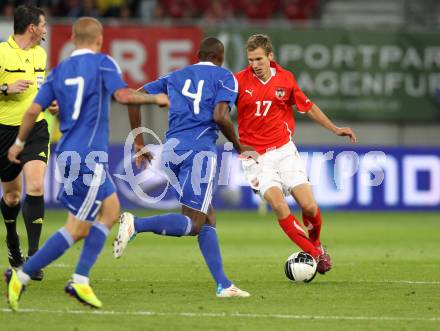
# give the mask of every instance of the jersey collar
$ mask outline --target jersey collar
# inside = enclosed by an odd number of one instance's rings
[[[10,35],[7,41],[7,42],[11,48],[15,49],[19,49],[26,52],[26,51],[34,49],[37,45],[35,45],[26,50],[22,49],[16,42],[14,38],[14,35]]]
[[[10,35],[7,42],[8,42],[8,43],[11,47],[12,48],[16,49],[20,48],[16,42],[13,37],[13,35]]]
[[[86,48],[81,48],[83,49],[77,49],[72,52],[70,56],[72,57],[75,56],[87,54],[92,54],[96,53],[91,50]]]
[[[211,62],[207,61],[202,61],[195,64],[196,65],[207,65],[214,66],[216,65]]]
[[[276,75],[277,71],[277,65],[276,63],[272,61],[270,64],[270,67],[271,75],[267,81],[263,81],[256,76],[253,71],[251,66],[249,66],[249,69],[253,76],[254,77],[257,79],[264,85],[268,84],[275,75]]]

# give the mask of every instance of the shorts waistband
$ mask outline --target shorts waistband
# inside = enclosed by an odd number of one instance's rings
[[[15,126],[10,125],[0,124],[0,129],[3,130],[18,131],[20,127],[19,125]],[[47,121],[44,119],[34,123],[34,128],[37,127],[37,128],[41,126],[47,126]]]
[[[17,131],[18,131],[20,126],[15,126],[0,124],[0,129],[4,130]]]

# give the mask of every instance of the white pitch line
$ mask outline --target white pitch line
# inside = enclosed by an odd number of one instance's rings
[[[327,280],[319,283],[342,283],[347,284],[351,283],[368,284],[400,284],[421,285],[440,285],[440,281],[424,281],[402,280],[354,280]],[[98,280],[108,282],[123,282],[121,283],[141,282],[141,280],[131,279],[118,279],[104,278]],[[60,263],[58,264],[54,264],[49,267],[53,268],[72,268],[75,266],[66,264]],[[8,268],[9,266],[0,265],[1,270]]]
[[[356,281],[356,280],[330,280],[327,282],[334,283],[346,283],[344,284],[351,283],[361,283],[382,284],[405,284],[424,285],[440,285],[440,281],[421,281],[401,280],[384,280],[380,281],[360,280]]]
[[[436,322],[440,322],[440,317],[431,317],[423,318],[419,317],[379,316],[327,316],[299,315],[277,314],[262,314],[236,313],[228,313],[224,312],[220,313],[209,313],[175,312],[169,313],[165,312],[143,311],[122,311],[88,310],[56,310],[34,309],[20,309],[19,313],[38,313],[61,314],[84,315],[112,315],[117,316],[121,315],[144,316],[148,317],[152,316],[195,317],[205,317],[210,318],[212,317],[219,318],[223,317],[228,318],[266,318],[281,319],[304,320],[345,320],[368,321],[413,321]],[[0,312],[5,313],[13,312],[9,309],[1,308]]]
[[[402,284],[423,285],[440,285],[440,281],[422,281],[400,280],[387,280],[377,281],[361,280],[355,281],[357,280],[330,280],[328,281],[319,282],[322,284],[325,283],[342,283],[347,284],[351,283],[362,284]],[[113,279],[107,278],[101,279],[100,277],[99,281],[112,282],[142,282],[142,280],[130,279]]]

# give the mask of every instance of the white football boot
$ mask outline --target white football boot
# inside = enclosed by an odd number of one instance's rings
[[[232,284],[231,286],[225,289],[221,288],[218,289],[216,295],[216,296],[220,298],[239,297],[243,298],[248,297],[250,297],[250,294],[247,292],[240,289],[234,285]]]
[[[133,239],[136,235],[134,224],[134,217],[131,213],[125,212],[121,214],[119,221],[119,226],[118,233],[113,243],[113,252],[115,258],[120,258],[123,254],[129,241]]]

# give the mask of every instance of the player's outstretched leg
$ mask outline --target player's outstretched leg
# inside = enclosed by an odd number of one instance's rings
[[[318,269],[317,267],[319,273],[324,274],[330,270],[332,266],[331,258],[326,249],[322,244],[320,240],[320,235],[322,223],[322,219],[319,207],[317,208],[314,216],[310,216],[312,213],[309,212],[309,215],[306,215],[303,210],[303,221],[308,230],[308,235],[310,239],[316,248],[320,251],[320,255],[317,257]]]
[[[199,247],[207,265],[217,285],[217,289],[216,296],[221,298],[234,297],[250,297],[249,293],[238,288],[227,278],[224,272],[222,258],[219,245],[217,233],[215,228],[209,225],[203,225],[199,233],[198,238]]]
[[[229,298],[234,297],[243,298],[250,297],[250,293],[240,289],[233,284],[231,284],[228,288],[219,290],[217,290],[216,296],[220,298]]]
[[[16,271],[12,269],[8,269],[5,274],[7,286],[7,291],[8,303],[13,310],[17,310],[18,306],[18,301],[22,292],[24,291],[25,285],[30,281],[31,276],[61,256],[74,242],[72,237],[65,228],[62,228],[55,233],[47,240],[42,248],[26,262],[24,264],[22,268]]]
[[[99,212],[99,222],[95,221],[95,216],[90,210],[88,214],[84,214],[85,221],[75,218],[72,223],[74,223],[75,227],[81,233],[81,237],[85,238],[83,248],[79,260],[72,278],[67,284],[65,288],[65,292],[82,303],[93,308],[102,308],[102,302],[98,299],[89,283],[89,274],[91,269],[97,260],[104,246],[110,230],[117,221],[120,209],[119,205],[119,201],[115,192],[113,192],[103,200]],[[84,229],[89,229],[87,233]],[[89,225],[94,222],[92,226]]]
[[[296,201],[301,208],[303,213],[303,221],[308,230],[309,239],[317,253],[311,253],[317,262],[317,270],[320,274],[324,274],[332,269],[332,264],[330,256],[321,243],[320,238],[322,220],[320,211],[313,196],[311,186],[307,183],[296,186],[291,191],[291,192]]]
[[[191,220],[189,217],[179,214],[172,213],[168,214],[151,216],[152,217],[140,218],[134,217],[131,213],[125,212],[119,217],[119,230],[113,244],[113,250],[115,258],[120,258],[123,254],[129,241],[134,239],[137,233],[146,232],[150,232],[161,235],[171,236],[175,236],[179,237],[191,234],[192,225]]]
[[[71,234],[63,227],[52,235],[45,243],[42,248],[37,251],[23,266],[22,271],[31,278],[34,275],[40,270],[45,267],[65,253],[65,251],[73,245],[74,240]]]
[[[301,226],[294,216],[291,214],[284,219],[279,220],[279,224],[288,237],[294,242],[305,252],[309,253],[314,257],[317,262],[317,269],[320,274],[324,274],[330,270],[332,266],[331,260],[329,255],[326,251],[321,245],[317,247],[309,240]]]
[[[302,216],[304,225],[305,225],[308,231],[308,235],[313,244],[317,247],[321,246],[320,237],[322,223],[322,219],[320,210],[318,207],[316,213],[314,216],[307,215],[303,210]]]
[[[44,273],[43,269],[39,269],[41,270],[37,270],[31,277],[32,280],[38,281],[42,281],[44,277]],[[27,261],[32,257],[28,256],[25,261]]]
[[[89,283],[89,274],[92,267],[95,263],[99,255],[103,248],[109,232],[109,228],[102,223],[96,222],[91,228],[85,240],[78,264],[72,278],[67,284],[65,288],[65,292],[82,303],[93,308],[102,308],[102,302],[98,299]]]
[[[8,304],[12,310],[16,311],[18,308],[18,303],[20,298],[22,294],[25,290],[25,285],[22,283],[17,274],[17,271],[11,268],[6,270],[5,275],[5,279],[7,290],[6,296]]]
[[[129,241],[135,239],[136,233],[134,226],[134,217],[130,212],[125,212],[120,215],[119,222],[119,226],[118,233],[114,240],[113,245],[113,252],[115,258],[119,258],[122,256]]]

